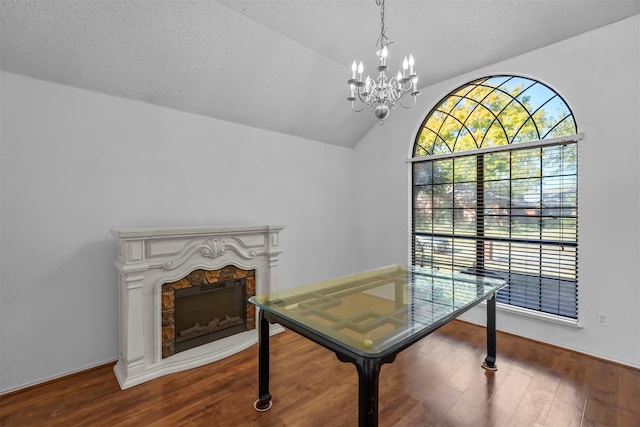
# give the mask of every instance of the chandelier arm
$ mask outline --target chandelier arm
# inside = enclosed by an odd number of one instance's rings
[[[366,104],[366,96],[365,99],[363,99],[362,94],[363,93],[357,92],[355,93],[357,96],[357,97],[361,103]]]
[[[367,104],[363,104],[362,108],[358,109],[354,108],[354,105],[355,101],[351,101],[351,109],[355,112],[359,112],[363,111],[366,105]]]
[[[403,108],[408,109],[412,107],[416,104],[417,100],[417,93],[416,95],[412,95],[413,101],[410,105],[405,105],[402,101],[402,99],[399,100],[399,103]]]

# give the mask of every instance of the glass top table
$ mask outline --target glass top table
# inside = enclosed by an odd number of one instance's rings
[[[353,363],[358,368],[359,382],[359,426],[376,426],[378,419],[378,378],[381,364],[393,362],[397,354],[481,302],[487,299],[487,356],[482,364],[486,369],[495,370],[496,347],[495,336],[495,292],[507,285],[503,280],[469,274],[411,266],[391,266],[309,285],[252,297],[249,302],[259,307],[259,397],[254,406],[259,412],[271,408],[271,396],[268,390],[269,376],[269,323],[277,323],[335,352],[340,361]]]

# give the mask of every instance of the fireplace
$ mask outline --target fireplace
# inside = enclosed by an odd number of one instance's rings
[[[175,290],[174,341],[174,352],[164,352],[165,347],[163,342],[163,358],[188,349],[238,333],[246,331],[246,289],[245,278],[190,288]]]
[[[246,301],[255,294],[255,270],[246,270],[230,265],[218,270],[196,270],[180,280],[162,285],[162,357],[166,358],[183,351],[220,339],[255,328],[254,307]]]
[[[125,389],[160,376],[200,366],[234,354],[257,343],[256,314],[254,306],[246,301],[251,296],[277,290],[277,273],[280,252],[279,236],[282,226],[242,226],[234,227],[147,228],[111,230],[118,241],[118,256],[115,264],[119,272],[120,352],[114,371],[121,388]],[[271,330],[272,334],[284,330],[276,324]]]

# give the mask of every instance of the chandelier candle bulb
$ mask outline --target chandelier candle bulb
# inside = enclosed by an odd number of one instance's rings
[[[355,79],[356,75],[357,65],[355,60],[352,64],[351,68],[352,70],[352,79]],[[353,86],[352,89],[353,91]]]
[[[412,55],[410,53],[409,59],[410,75],[414,75],[414,59]]]

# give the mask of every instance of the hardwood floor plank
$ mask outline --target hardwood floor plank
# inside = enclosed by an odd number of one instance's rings
[[[559,384],[549,410],[544,424],[550,426],[562,426],[567,427],[580,426],[586,401],[586,392],[583,387],[570,380],[563,380]]]
[[[475,418],[473,422],[473,426],[506,426],[523,398],[533,378],[533,377],[514,368],[504,380],[493,394],[486,400],[486,404],[482,410]]]
[[[453,389],[445,384],[441,384],[435,387],[425,387],[420,399],[421,405],[421,410],[427,411],[428,417],[423,420],[424,425],[438,425],[444,422],[451,407],[459,398],[461,393],[457,390]],[[408,427],[419,425],[412,421],[410,423],[411,418],[403,417],[402,422]],[[415,417],[416,413],[411,416]]]
[[[469,356],[464,363],[460,364],[446,382],[447,385],[464,393],[470,386],[474,385],[489,373],[486,371],[478,368],[486,356],[484,353],[476,350],[471,354]],[[495,383],[496,375],[492,375],[491,378],[492,383]]]
[[[626,427],[640,427],[640,417],[636,412],[628,411],[624,409],[619,409],[618,411],[617,426]]]
[[[636,415],[638,420],[640,420],[640,401],[637,396],[640,396],[640,370],[634,371],[630,369],[619,369],[618,397],[619,407],[624,410]]]
[[[492,381],[480,381],[478,380],[469,385],[469,386],[455,403],[451,407],[447,413],[447,419],[455,425],[464,426],[470,425],[484,409],[489,399],[493,396],[494,390]]]
[[[526,425],[543,425],[548,415],[560,383],[559,377],[541,371],[535,373],[523,397],[513,413],[508,425],[514,427],[518,427]]]
[[[616,426],[618,418],[618,408],[609,404],[598,398],[594,398],[590,394],[587,398],[581,426],[585,427],[606,426]]]

